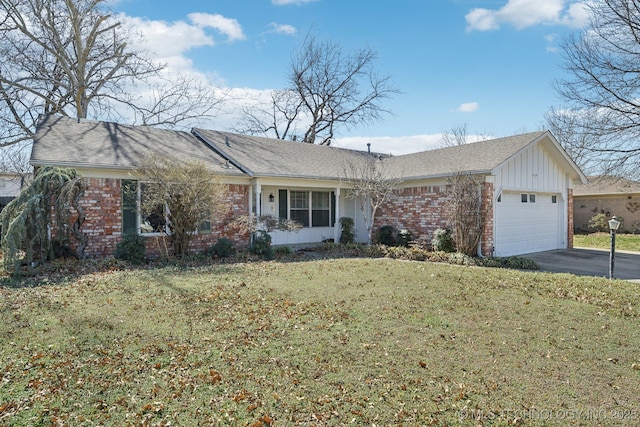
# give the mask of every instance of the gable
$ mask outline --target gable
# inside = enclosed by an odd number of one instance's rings
[[[492,172],[495,176],[494,184],[496,189],[522,190],[553,193],[562,192],[567,188],[571,188],[573,184],[586,181],[586,177],[575,164],[565,153],[551,134],[547,132],[539,138],[521,149],[495,168]]]

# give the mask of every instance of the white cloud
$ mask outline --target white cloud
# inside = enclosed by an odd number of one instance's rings
[[[269,24],[269,26],[271,28],[270,32],[280,34],[289,35],[293,35],[297,34],[297,30],[294,26],[286,24],[278,24],[274,22],[273,22]]]
[[[464,103],[459,106],[455,111],[465,113],[469,113],[477,111],[479,108],[479,104],[476,102],[471,102],[467,103]]]
[[[237,20],[228,18],[218,14],[196,13],[192,13],[187,16],[198,28],[212,28],[227,36],[228,41],[241,40],[246,38],[240,25]]]
[[[298,5],[313,2],[318,0],[272,0],[273,5],[288,5],[293,4]]]
[[[171,22],[150,20],[145,18],[122,15],[118,16],[119,20],[141,35],[141,39],[131,41],[139,49],[150,52],[157,63],[166,63],[170,69],[177,71],[191,71],[193,65],[192,61],[184,54],[191,49],[206,46],[215,46],[214,37],[206,30],[213,29],[226,36],[228,41],[241,40],[245,38],[242,28],[236,20],[217,15],[202,13],[194,13],[187,15],[190,22],[180,21]]]
[[[547,25],[552,24],[578,27],[584,25],[588,18],[587,8],[584,1],[566,0],[508,0],[507,4],[498,9],[474,8],[465,16],[468,31],[485,31],[499,29],[502,24],[510,24],[519,29],[541,24]]]
[[[386,136],[380,137],[353,137],[337,138],[332,145],[338,147],[364,151],[368,150],[367,143],[371,143],[371,151],[377,153],[399,155],[419,152],[440,147],[442,143],[442,134],[427,134],[421,135],[390,137]]]
[[[215,44],[213,38],[205,33],[203,28],[191,25],[183,21],[170,23],[163,21],[152,21],[147,19],[121,15],[118,20],[126,23],[141,35],[142,39],[134,40],[132,42],[136,48],[150,52],[158,63],[165,63],[173,69],[181,70],[192,66],[191,60],[184,56],[185,52],[192,48],[204,46],[211,46]]]

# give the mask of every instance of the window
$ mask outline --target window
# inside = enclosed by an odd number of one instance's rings
[[[556,204],[557,202],[557,195],[552,195],[551,198],[551,202],[552,204]]]
[[[304,227],[309,227],[309,192],[305,191],[290,191],[290,219],[299,223]]]
[[[212,224],[210,219],[206,219],[200,223],[197,230],[198,234],[210,234],[212,231]],[[211,214],[209,210],[206,214],[206,217],[209,218],[211,217]]]
[[[307,191],[289,191],[287,196],[287,190],[279,190],[279,214],[280,218],[287,218],[288,211],[288,219],[299,223],[304,227],[327,227],[332,226],[335,221],[335,202],[333,193],[329,192]]]
[[[144,200],[144,196],[145,184],[140,184],[134,180],[122,180],[122,225],[123,233],[138,232],[142,234],[161,233],[168,233],[168,227],[167,214],[165,206],[159,205],[149,214],[144,216],[140,214],[139,206]]]
[[[137,207],[138,191],[137,181],[131,180],[122,180],[122,223],[123,233],[137,233],[138,229],[137,222],[138,211]]]
[[[526,194],[521,194],[521,202],[523,203],[527,203],[528,201],[528,195]]]
[[[536,202],[536,198],[535,194],[530,194],[529,197],[529,203],[534,203]]]
[[[325,227],[330,226],[330,194],[327,192],[312,192],[312,226]]]
[[[162,233],[167,232],[167,216],[166,207],[161,204],[154,206],[151,212],[145,215],[140,215],[140,232],[144,234],[147,233]],[[141,205],[145,203],[145,192],[148,187],[144,183],[140,185],[140,199]]]

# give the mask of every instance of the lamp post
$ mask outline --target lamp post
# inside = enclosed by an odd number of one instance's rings
[[[619,227],[621,222],[617,220],[616,216],[613,216],[608,222],[610,230],[611,240],[610,259],[609,274],[609,278],[612,279],[614,278],[614,269],[615,247],[615,240],[616,232]]]

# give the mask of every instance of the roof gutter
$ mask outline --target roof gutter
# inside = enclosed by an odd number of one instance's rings
[[[222,157],[234,166],[246,174],[253,178],[256,175],[249,169],[236,160],[231,156],[219,149],[210,141],[205,137],[195,128],[191,129],[191,133],[204,143],[217,154]]]

